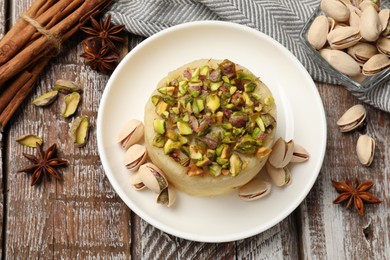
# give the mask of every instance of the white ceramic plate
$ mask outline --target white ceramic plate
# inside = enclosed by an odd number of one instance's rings
[[[131,51],[118,66],[112,75],[106,87],[100,104],[97,123],[97,134],[100,157],[107,176],[115,190],[126,204],[139,216],[154,226],[170,234],[190,240],[206,242],[224,242],[246,238],[262,232],[278,223],[291,213],[304,199],[312,187],[319,173],[323,160],[326,144],[326,123],[323,105],[315,85],[306,70],[292,54],[276,41],[258,31],[240,25],[224,22],[209,21],[184,24],[167,29],[148,38]],[[184,64],[200,58],[229,59],[249,69],[269,86],[275,98],[278,110],[278,124],[277,135],[288,139],[292,138],[307,149],[311,156],[307,162],[290,167],[292,174],[292,184],[282,188],[274,186],[270,195],[261,200],[250,202],[241,201],[236,193],[212,198],[193,197],[178,191],[177,203],[171,209],[155,203],[155,194],[148,190],[136,191],[129,184],[130,173],[123,165],[124,150],[116,143],[118,131],[126,121],[135,118],[143,121],[144,107],[150,94],[160,79],[166,76],[168,72],[173,70]]]

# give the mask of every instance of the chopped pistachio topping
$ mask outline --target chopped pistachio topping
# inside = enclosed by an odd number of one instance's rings
[[[153,145],[163,149],[165,154],[169,155],[172,160],[187,168],[187,175],[192,176],[198,176],[204,174],[209,174],[216,177],[227,175],[236,176],[245,168],[246,164],[239,155],[263,157],[269,153],[269,149],[263,146],[263,141],[273,129],[276,120],[269,113],[269,107],[273,105],[275,100],[271,97],[265,98],[255,91],[259,87],[257,77],[241,70],[237,70],[235,64],[229,60],[225,60],[217,66],[213,67],[208,65],[186,69],[182,74],[176,78],[168,80],[157,88],[159,94],[151,96],[151,100],[155,107],[155,112],[160,118],[154,120],[154,129],[156,134],[153,140]]]

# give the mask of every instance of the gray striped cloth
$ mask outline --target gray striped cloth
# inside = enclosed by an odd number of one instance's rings
[[[338,83],[312,61],[303,48],[299,38],[299,33],[305,22],[319,5],[320,0],[197,0],[116,0],[108,12],[112,17],[114,23],[124,24],[130,33],[147,37],[162,30],[171,26],[191,21],[208,20],[218,20],[234,22],[254,28],[270,36],[279,42],[292,52],[301,62],[306,68],[314,80],[334,84]],[[382,86],[372,89],[366,93],[352,92],[360,101],[367,103],[385,111],[390,112],[390,84],[387,83]]]

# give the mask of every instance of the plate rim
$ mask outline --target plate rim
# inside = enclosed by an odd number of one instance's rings
[[[128,207],[132,211],[148,223],[160,230],[174,236],[193,241],[201,242],[214,243],[229,242],[247,238],[261,233],[275,226],[292,213],[303,201],[311,190],[318,177],[324,160],[327,140],[327,127],[325,111],[321,97],[313,80],[306,69],[296,57],[285,47],[280,43],[271,37],[257,30],[244,25],[225,21],[192,21],[167,28],[147,38],[134,47],[121,61],[110,77],[102,94],[98,110],[97,121],[97,130],[96,132],[99,155],[104,172],[114,190]],[[323,127],[322,146],[321,154],[319,154],[320,161],[313,170],[316,175],[308,185],[309,189],[298,197],[297,202],[293,204],[286,210],[273,219],[267,227],[263,228],[256,228],[243,232],[236,232],[229,235],[211,235],[206,237],[181,231],[166,224],[158,221],[151,217],[130,200],[128,199],[126,194],[121,190],[112,185],[118,183],[111,173],[107,173],[108,164],[106,156],[103,152],[103,140],[101,115],[103,114],[103,109],[107,101],[108,90],[117,76],[122,70],[128,60],[146,45],[164,35],[169,34],[182,29],[188,29],[195,26],[226,26],[256,34],[262,38],[265,38],[284,52],[295,65],[297,65],[305,78],[311,85],[311,89],[317,101]]]

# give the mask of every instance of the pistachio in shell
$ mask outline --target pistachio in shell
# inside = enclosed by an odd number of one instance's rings
[[[77,92],[72,92],[72,93],[65,96],[64,101],[62,108],[62,113],[63,117],[67,118],[73,115],[76,111],[81,98],[80,94]]]
[[[364,121],[366,117],[366,111],[363,105],[359,104],[353,106],[346,111],[340,118],[337,122],[337,124],[339,127],[341,132],[346,132],[351,131],[355,129],[361,125]]]
[[[157,196],[156,201],[157,203],[162,204],[168,207],[170,207],[175,203],[176,199],[176,193],[172,187],[167,187],[161,191]]]
[[[292,163],[298,163],[303,162],[308,160],[310,156],[308,152],[307,152],[305,148],[298,144],[294,143],[294,146],[293,155],[290,161]]]
[[[375,152],[375,140],[371,137],[365,134],[366,135],[360,135],[357,142],[356,149],[357,155],[360,162],[362,164],[366,166],[370,166],[373,160]]]
[[[37,147],[37,143],[40,145],[42,145],[43,141],[41,138],[36,135],[32,134],[26,134],[28,135],[24,135],[17,138],[16,141],[20,144],[26,146],[35,148]]]
[[[289,140],[287,143],[283,138],[280,137],[275,143],[272,148],[272,150],[269,156],[268,161],[273,167],[278,168],[282,168],[284,167],[290,162],[293,155],[294,149],[294,144],[293,140]]]
[[[372,76],[390,67],[390,59],[385,54],[381,53],[373,56],[363,65],[362,69],[362,73],[367,76]]]
[[[349,9],[348,8],[342,1],[338,0],[322,0],[320,4],[321,9],[328,17],[332,17],[335,20],[339,22],[344,22],[348,21],[350,13]]]
[[[343,49],[347,48],[356,44],[361,38],[359,30],[359,28],[350,26],[344,26],[342,27],[338,27],[333,30],[327,35],[327,39],[332,49],[337,49],[335,50]]]
[[[85,145],[87,141],[88,137],[90,124],[89,125],[89,120],[88,116],[81,116],[76,118],[73,122],[71,129],[71,135],[73,142],[77,147],[81,147]]]
[[[360,74],[361,70],[359,65],[351,56],[344,52],[339,50],[323,49],[321,49],[320,52],[321,56],[334,68],[339,71],[349,76],[356,76]]]
[[[291,175],[289,170],[287,167],[281,168],[277,168],[271,165],[268,160],[268,162],[265,165],[266,172],[267,172],[270,177],[272,181],[276,186],[281,187],[291,183]]]
[[[63,93],[68,94],[74,92],[76,92],[81,93],[82,91],[78,84],[72,81],[67,80],[63,80],[59,79],[61,80],[57,80],[55,84],[54,89]]]
[[[363,39],[367,40],[365,41],[373,42],[377,40],[382,32],[382,25],[377,11],[372,5],[368,5],[363,11],[360,18],[360,33]]]
[[[251,181],[239,188],[239,198],[245,201],[251,201],[259,199],[264,197],[271,193],[271,187],[272,189],[271,183],[268,182],[259,178],[255,178],[251,180]]]
[[[50,91],[43,94],[32,101],[32,103],[36,106],[45,106],[49,105],[54,102],[57,98],[58,94],[58,91],[54,90],[55,91]]]
[[[314,48],[318,50],[322,48],[325,44],[327,40],[327,36],[329,28],[329,23],[328,18],[323,15],[319,15],[321,16],[316,17],[312,24],[311,25],[308,31],[307,38],[309,42],[313,47]]]
[[[376,46],[380,53],[387,55],[389,58],[390,56],[390,38],[384,37],[382,37],[377,40]]]
[[[378,49],[373,45],[368,43],[362,42],[360,42],[356,44],[355,45],[348,48],[347,53],[352,57],[359,63],[363,64],[373,56],[378,53]]]
[[[122,127],[119,133],[117,141],[119,142],[124,149],[127,149],[132,145],[138,142],[143,138],[144,134],[144,126],[142,122],[136,119],[132,119],[125,123]]]
[[[168,182],[164,174],[161,169],[158,168],[158,167],[151,163],[145,163],[139,167],[138,173],[141,180],[144,185],[151,190],[157,193],[159,193],[163,190],[168,187]]]
[[[130,180],[131,185],[135,188],[134,189],[138,191],[143,189],[146,188],[146,187],[141,180],[139,176],[139,173],[135,173],[131,175]]]
[[[134,144],[128,148],[124,157],[124,163],[125,165],[128,169],[133,171],[138,169],[146,160],[147,156],[147,151],[145,146],[138,144]]]

